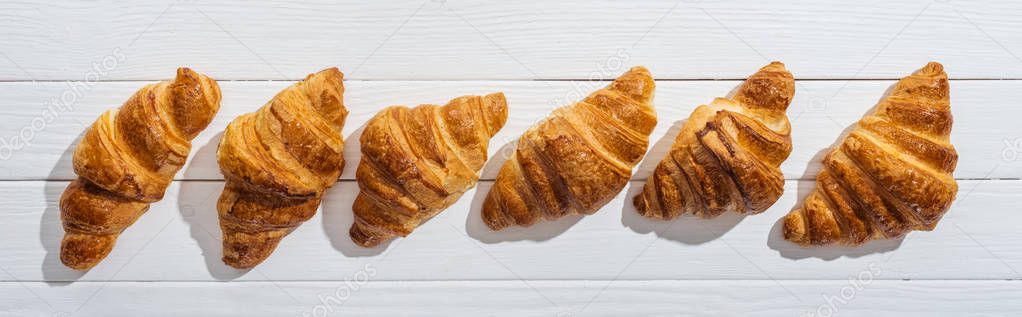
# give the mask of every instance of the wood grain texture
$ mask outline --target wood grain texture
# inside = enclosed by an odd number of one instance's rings
[[[93,63],[99,63],[104,80],[160,79],[165,71],[185,64],[219,79],[299,79],[311,71],[336,64],[353,79],[526,79],[612,77],[617,74],[600,70],[617,58],[649,67],[658,78],[742,78],[768,60],[783,60],[798,78],[899,78],[908,65],[921,65],[933,59],[944,62],[954,78],[1022,78],[1022,63],[1016,55],[1022,54],[1022,22],[1016,14],[1022,7],[1018,1],[905,1],[863,0],[850,5],[840,0],[760,1],[547,1],[537,0],[506,2],[401,0],[367,5],[361,1],[186,1],[51,3],[39,0],[15,0],[0,4],[6,18],[0,24],[5,39],[0,60],[0,80],[79,80],[94,70]],[[109,67],[102,66],[107,56],[115,56]],[[316,30],[296,36],[294,30]]]
[[[506,157],[512,153],[514,141],[530,126],[555,108],[603,86],[607,82],[436,81],[346,81],[345,103],[351,111],[345,126],[345,159],[353,163],[346,166],[340,178],[350,180],[354,178],[360,151],[358,138],[365,123],[380,110],[391,105],[441,104],[456,96],[504,91],[508,101],[509,115],[506,126],[490,140],[489,159],[482,172],[482,179],[493,179]],[[50,110],[49,98],[58,98],[71,88],[66,83],[0,83],[0,94],[7,96],[0,110],[0,146],[11,143],[12,139],[29,140],[28,144],[10,152],[10,158],[0,166],[0,180],[16,180],[71,179],[70,154],[80,134],[95,117],[106,109],[119,106],[125,97],[145,83],[141,82],[99,83],[85,89],[68,110]],[[1022,128],[1016,120],[1022,116],[1022,109],[1013,101],[1022,99],[1022,81],[952,81],[951,103],[956,125],[951,137],[960,155],[960,162],[954,176],[965,179],[1022,177]],[[792,123],[793,152],[781,167],[786,179],[812,179],[819,168],[819,156],[837,141],[842,132],[870,110],[894,81],[797,81],[795,98],[787,112]],[[683,121],[696,106],[707,103],[738,86],[741,81],[659,81],[655,102],[659,122],[650,139],[653,144],[631,179],[645,179],[669,149]],[[223,179],[216,163],[215,153],[220,134],[231,120],[242,114],[254,111],[279,91],[294,82],[221,82],[223,97],[221,109],[211,125],[193,141],[194,151],[177,179]],[[8,151],[0,147],[0,158],[6,157]]]
[[[684,216],[672,222],[654,222],[635,213],[630,199],[642,189],[642,181],[631,181],[620,195],[595,214],[584,218],[570,217],[529,228],[492,232],[480,220],[480,207],[492,181],[483,181],[445,212],[421,225],[413,234],[370,250],[355,246],[347,233],[352,222],[351,205],[357,193],[356,182],[340,182],[328,191],[318,214],[293,232],[270,258],[252,271],[235,271],[221,263],[220,234],[216,220],[215,202],[223,185],[220,181],[174,182],[165,198],[126,231],[109,257],[99,266],[82,275],[62,267],[55,255],[61,234],[55,200],[67,182],[0,182],[0,193],[9,207],[1,210],[0,241],[6,241],[0,252],[0,280],[51,281],[157,281],[346,280],[369,263],[379,268],[375,279],[400,281],[521,279],[538,280],[612,279],[641,280],[672,279],[844,279],[874,262],[885,268],[884,279],[1022,279],[1022,247],[1011,238],[1016,232],[1022,180],[963,180],[958,199],[934,232],[914,232],[902,240],[885,240],[854,248],[803,249],[780,238],[780,218],[814,187],[811,181],[787,181],[781,200],[762,214],[743,218],[732,212],[710,221]]]
[[[1011,315],[1022,309],[1022,283],[1015,281],[865,281],[853,283],[848,281],[747,281],[529,281],[435,282],[385,282],[371,279],[361,284],[338,282],[270,282],[226,283],[204,282],[162,283],[133,282],[123,283],[78,283],[60,287],[43,283],[0,283],[0,306],[10,313],[25,316],[129,316],[142,314],[149,316],[383,316],[403,315],[412,312],[418,316],[483,315],[492,316],[549,316],[694,315],[698,314],[776,316],[870,316],[895,314],[905,316]],[[153,312],[152,307],[160,307],[161,311]]]
[[[304,315],[371,266],[377,273],[332,311],[333,315],[435,314],[440,315],[620,315],[624,314],[829,315],[819,307],[853,285],[847,280],[877,266],[876,280],[833,309],[841,315],[1009,315],[1021,310],[1022,248],[1017,242],[1022,188],[1022,111],[1016,102],[1022,99],[1022,4],[1017,1],[837,1],[554,1],[410,0],[388,1],[67,1],[15,0],[0,2],[0,94],[0,194],[6,207],[0,210],[0,315],[79,316],[139,315]],[[347,235],[355,193],[354,164],[349,164],[315,216],[291,235],[265,264],[249,272],[234,271],[220,263],[220,240],[214,203],[224,185],[214,157],[219,134],[234,117],[258,109],[277,92],[312,71],[336,65],[347,74],[345,103],[352,110],[344,131],[346,160],[358,162],[360,127],[381,108],[397,104],[441,103],[461,95],[505,91],[509,105],[509,122],[491,141],[490,156],[476,189],[410,236],[375,249],[358,249]],[[950,76],[955,130],[950,139],[960,153],[958,198],[935,232],[914,232],[903,240],[874,242],[859,248],[800,249],[780,238],[778,220],[811,191],[821,155],[879,100],[895,79],[932,59],[944,63]],[[71,178],[71,153],[84,128],[104,110],[118,107],[133,91],[183,65],[221,80],[224,98],[220,115],[194,142],[195,150],[165,198],[129,229],[106,261],[88,273],[75,273],[61,266],[58,258],[61,233],[57,199]],[[517,136],[556,107],[578,99],[607,83],[562,80],[610,79],[632,65],[646,65],[659,81],[655,103],[660,122],[649,140],[655,143],[623,192],[597,214],[494,235],[479,220],[478,208]],[[708,222],[685,217],[672,222],[653,222],[635,214],[630,202],[693,108],[733,89],[753,70],[772,59],[785,62],[798,81],[790,112],[794,152],[780,168],[786,179],[784,196],[763,214],[742,218],[732,213]]]

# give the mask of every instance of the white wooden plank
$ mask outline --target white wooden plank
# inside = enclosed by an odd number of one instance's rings
[[[710,222],[689,217],[672,222],[653,222],[636,215],[630,199],[641,189],[642,182],[631,182],[626,190],[594,216],[572,218],[493,234],[479,219],[479,207],[493,182],[484,182],[443,213],[416,230],[411,236],[372,250],[354,246],[347,234],[352,221],[350,207],[358,188],[354,182],[340,182],[330,190],[320,213],[285,239],[273,256],[253,271],[235,271],[220,262],[220,234],[214,206],[223,184],[218,181],[175,182],[167,196],[122,235],[113,253],[101,265],[82,275],[61,266],[57,256],[62,233],[56,201],[67,182],[0,182],[0,193],[8,207],[1,210],[0,241],[6,241],[0,252],[1,281],[88,281],[347,280],[366,265],[376,265],[379,280],[606,279],[650,280],[663,279],[844,279],[870,265],[883,266],[883,279],[1022,279],[1022,248],[1017,241],[1022,180],[960,181],[961,192],[948,215],[933,232],[914,232],[903,240],[875,242],[859,248],[832,248],[802,249],[780,239],[779,221],[812,187],[812,181],[789,181],[779,202],[762,214],[743,218],[731,213]]]
[[[524,281],[446,282],[388,282],[369,279],[362,283],[324,282],[272,282],[226,283],[203,282],[163,283],[157,282],[47,284],[35,282],[23,283],[0,282],[0,310],[21,316],[191,316],[390,316],[401,315],[434,316],[468,315],[505,316],[638,316],[654,315],[719,316],[894,316],[1015,315],[1021,308],[1022,284],[1017,281],[887,281],[871,279],[865,272],[862,279],[834,281]]]
[[[0,94],[7,97],[0,107],[0,158],[8,158],[0,167],[0,180],[70,179],[74,177],[70,163],[71,154],[78,137],[93,120],[106,109],[118,106],[144,82],[113,82],[80,87],[81,97],[71,97],[70,110],[49,110],[57,115],[48,115],[49,100],[74,91],[66,83],[0,83]],[[347,165],[341,179],[353,179],[359,153],[359,130],[379,109],[396,104],[443,103],[458,95],[505,91],[510,103],[508,123],[491,142],[491,159],[484,169],[483,178],[492,180],[507,155],[513,152],[512,144],[522,132],[554,108],[606,84],[602,82],[444,81],[383,82],[373,81],[347,81],[346,103],[351,112],[345,128]],[[1022,109],[1011,101],[1022,100],[1022,81],[956,81],[952,83],[952,107],[955,117],[952,139],[961,155],[955,176],[959,178],[1022,178],[1022,126],[1015,121],[1022,116]],[[848,83],[836,81],[800,81],[788,116],[792,119],[794,151],[781,168],[787,179],[813,179],[820,161],[814,157],[833,144],[844,130],[871,108],[893,81],[853,81]],[[680,124],[697,105],[706,103],[736,87],[740,81],[660,81],[655,102],[660,122],[650,139],[655,145],[632,179],[644,179],[671,146]],[[211,126],[194,141],[193,155],[178,179],[222,179],[214,158],[220,133],[233,118],[256,109],[291,82],[232,82],[221,82],[224,97],[221,111]],[[29,144],[8,152],[3,145],[25,140]]]
[[[787,61],[799,78],[896,78],[931,59],[946,62],[952,75],[961,78],[1022,78],[1022,40],[1019,2],[1008,0],[975,2],[918,0],[914,1],[863,0],[850,5],[843,1],[636,1],[516,1],[510,2],[405,0],[367,3],[363,1],[214,1],[52,2],[40,0],[19,0],[0,3],[0,32],[5,40],[0,61],[0,80],[80,80],[91,73],[107,80],[163,78],[171,68],[187,64],[221,79],[298,79],[312,70],[335,64],[353,72],[352,79],[524,79],[609,77],[601,70],[619,56],[627,56],[628,62],[649,65],[660,78],[741,78],[768,58]]]

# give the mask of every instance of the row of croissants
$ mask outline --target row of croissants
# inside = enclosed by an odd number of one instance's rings
[[[948,77],[939,63],[932,62],[902,80],[824,156],[812,193],[783,219],[783,238],[801,245],[858,245],[870,240],[900,237],[913,230],[932,230],[958,193],[953,173],[958,155],[948,140],[952,124]],[[344,165],[342,128],[348,113],[343,101],[343,74],[335,67],[312,74],[280,92],[257,111],[237,117],[227,127],[217,148],[217,160],[226,182],[217,204],[225,264],[238,268],[252,268],[266,259],[285,236],[314,215],[327,189],[338,180]],[[78,176],[66,189],[59,202],[64,230],[60,258],[68,268],[90,269],[108,255],[120,233],[160,199],[188,156],[191,141],[209,124],[219,108],[221,96],[217,81],[187,68],[179,68],[175,79],[143,86],[118,109],[106,111],[87,130],[74,152],[73,169]],[[655,82],[647,69],[636,66],[582,100],[557,109],[522,134],[513,155],[503,165],[482,207],[482,221],[494,231],[574,215],[591,215],[617,196],[646,152],[657,119],[653,104]],[[661,160],[633,202],[639,215],[666,221],[685,214],[711,219],[727,211],[753,214],[765,211],[782,195],[785,179],[779,167],[792,151],[791,128],[786,112],[795,92],[795,80],[781,62],[772,62],[752,75],[729,96],[696,108],[684,123],[668,154]],[[481,96],[460,96],[443,105],[393,106],[380,111],[366,125],[360,137],[362,155],[355,175],[360,191],[353,205],[354,221],[349,233],[354,242],[368,248],[410,232],[454,203],[476,183],[487,157],[489,140],[505,125],[509,108],[502,92]]]

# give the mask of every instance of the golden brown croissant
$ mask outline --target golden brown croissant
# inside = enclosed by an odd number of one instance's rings
[[[60,199],[61,217],[65,231],[60,254],[61,261],[70,268],[84,270],[93,267],[109,254],[121,232],[133,223],[148,209],[150,204],[160,200],[178,170],[183,166],[190,151],[191,140],[209,124],[219,108],[221,96],[217,83],[212,79],[186,68],[178,68],[175,80],[147,85],[140,89],[118,109],[109,110],[99,117],[86,131],[73,155],[73,166],[78,178],[71,182]]]
[[[487,159],[487,149],[490,138],[502,128],[507,118],[507,104],[502,92],[482,96],[464,96],[451,100],[446,106],[424,105],[413,108],[396,106],[385,109],[368,122],[360,138],[362,155],[356,176],[360,190],[353,207],[355,221],[350,230],[353,241],[362,246],[371,247],[395,236],[406,236],[423,222],[450,206],[466,191],[476,184],[478,173]]]
[[[715,217],[727,211],[760,213],[770,206],[782,195],[784,179],[779,167],[791,152],[790,126],[785,112],[795,93],[794,78],[780,62],[772,62],[748,78],[738,89],[732,98],[717,98],[709,105],[702,105],[695,109],[683,126],[670,151],[647,180],[642,192],[632,200],[639,214],[656,219],[672,219],[684,213],[694,214],[706,218]]]
[[[652,102],[655,85],[650,73],[644,67],[634,67],[605,88],[595,91],[583,100],[572,105],[558,108],[546,119],[527,130],[519,139],[515,155],[503,165],[483,205],[482,218],[491,229],[499,230],[512,225],[530,226],[540,218],[552,220],[571,214],[592,214],[612,199],[624,186],[630,178],[632,168],[641,160],[648,146],[648,138],[656,124],[656,116]]]
[[[957,192],[957,184],[952,175],[957,162],[957,153],[949,141],[952,120],[949,98],[949,82],[941,64],[932,62],[915,73],[900,80],[888,96],[879,102],[874,112],[860,120],[842,142],[824,157],[822,169],[817,176],[816,187],[801,205],[785,217],[783,227],[784,239],[803,245],[819,245],[834,244],[857,245],[873,239],[897,238],[912,230],[932,230],[950,206]]]
[[[223,262],[235,268],[250,268],[262,262],[272,253],[283,237],[314,215],[325,191],[335,183],[344,166],[342,128],[348,112],[343,103],[343,74],[336,68],[330,68],[305,77],[304,81],[296,83],[282,91],[257,111],[237,117],[227,128],[218,147],[217,160],[227,183],[217,205],[223,238]]]

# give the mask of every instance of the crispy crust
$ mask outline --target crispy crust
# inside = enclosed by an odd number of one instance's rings
[[[212,79],[186,68],[178,68],[175,79],[145,86],[137,91],[118,109],[109,110],[99,117],[88,129],[74,152],[73,165],[78,178],[70,183],[60,199],[61,213],[65,234],[62,241],[60,258],[66,266],[79,270],[86,270],[98,264],[112,249],[119,234],[141,216],[153,202],[161,200],[174,175],[184,164],[191,147],[190,141],[209,124],[218,110],[221,97],[217,83]]]
[[[443,106],[421,105],[414,108],[395,106],[383,110],[368,122],[360,138],[362,155],[356,175],[360,190],[353,207],[354,221],[349,233],[355,243],[365,247],[371,247],[397,236],[406,236],[422,223],[441,212],[460,198],[464,192],[476,185],[479,171],[486,162],[489,139],[502,128],[507,118],[507,104],[503,93],[494,93],[483,96],[464,96],[453,99]]]
[[[485,223],[493,230],[499,230],[512,225],[529,226],[541,219],[551,220],[573,214],[592,214],[608,202],[624,187],[631,175],[631,170],[642,158],[648,146],[648,137],[657,122],[652,102],[655,86],[651,74],[644,67],[634,67],[606,87],[596,91],[580,102],[556,109],[549,117],[527,130],[519,140],[515,154],[502,167],[491,190],[484,202],[482,216]]]
[[[816,188],[801,205],[785,217],[783,234],[785,239],[803,245],[824,245],[831,244],[858,245],[873,239],[898,238],[913,230],[932,230],[950,206],[957,193],[957,184],[952,175],[957,162],[957,154],[949,139],[952,122],[947,75],[939,63],[932,62],[915,73],[900,80],[889,95],[880,101],[875,112],[861,119],[853,130],[824,159],[824,168],[817,177]]]
[[[793,77],[780,62],[772,62],[747,79],[732,98],[718,98],[708,105],[703,105],[695,109],[683,126],[670,151],[647,180],[642,192],[632,200],[638,213],[649,218],[668,220],[684,214],[692,214],[705,218],[715,217],[727,211],[759,213],[771,206],[783,193],[783,178],[779,166],[791,152],[790,126],[785,112],[794,95],[795,86]]]
[[[304,80],[285,89],[257,111],[240,116],[230,123],[223,135],[217,151],[217,160],[226,182],[217,205],[223,238],[223,262],[235,268],[250,268],[262,262],[272,253],[283,237],[314,215],[325,191],[335,183],[344,166],[342,128],[348,112],[343,103],[343,74],[336,68],[330,68],[307,76]]]

